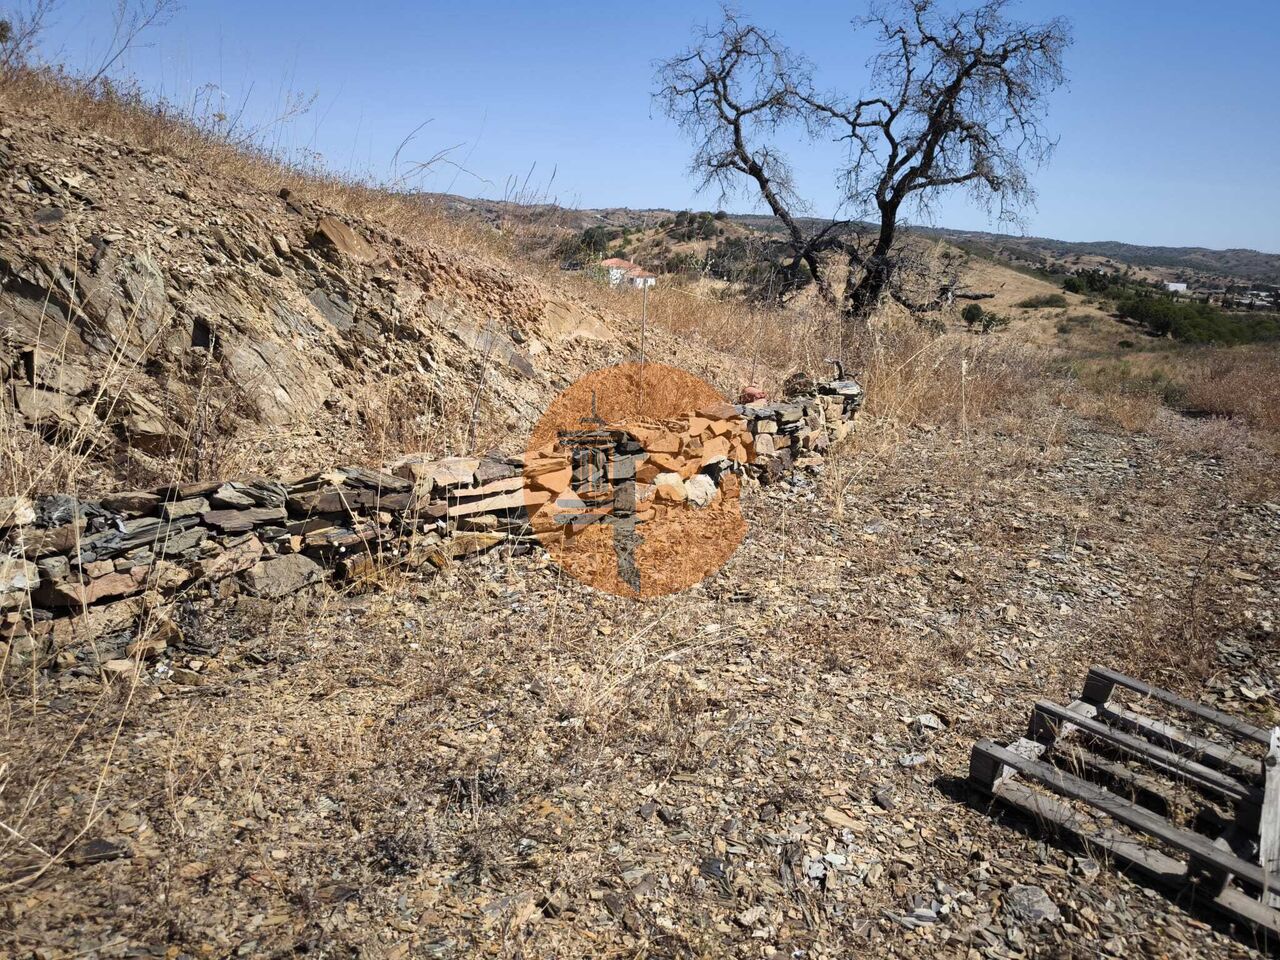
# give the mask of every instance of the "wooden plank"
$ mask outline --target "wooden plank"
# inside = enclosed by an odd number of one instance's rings
[[[969,779],[972,783],[989,793],[994,792],[995,787],[1015,774],[1014,770],[995,761],[988,755],[981,752],[976,744],[971,753]],[[1005,748],[1029,759],[1038,759],[1043,756],[1047,748],[1043,745],[1022,737]]]
[[[1049,725],[1045,723],[1044,718],[1033,709],[1029,720],[1027,737],[1034,741],[1048,745],[1054,745],[1060,735],[1065,738],[1071,734],[1072,724],[1058,725]],[[1096,715],[1098,708],[1088,702],[1078,699],[1070,702],[1065,709],[1072,714],[1078,715],[1086,719],[1093,719]]]
[[[1090,669],[1086,677],[1080,700],[1096,706],[1102,706],[1108,702],[1114,690],[1115,684],[1103,675],[1102,668],[1095,667]]]
[[[1124,752],[1132,755],[1169,776],[1189,782],[1204,790],[1228,800],[1260,806],[1262,801],[1262,792],[1255,787],[1240,783],[1226,774],[1154,745],[1147,740],[1129,735],[1063,707],[1046,701],[1038,701],[1033,709],[1032,735],[1043,742],[1043,736],[1055,735],[1062,726],[1067,724]]]
[[[1095,666],[1090,669],[1085,685],[1086,691],[1100,691],[1105,687],[1119,686],[1139,694],[1185,711],[1207,722],[1212,723],[1242,739],[1251,740],[1263,746],[1270,746],[1270,732],[1222,712],[1173,693],[1100,666]],[[1096,704],[1105,703],[1106,699],[1096,701],[1086,697],[1081,697]]]
[[[1188,884],[1188,865],[1124,833],[1102,826],[1063,803],[1014,780],[1007,780],[999,785],[994,795],[1002,802],[1029,815],[1038,822],[1073,834],[1089,852],[1099,852],[1126,867],[1135,869],[1174,890],[1196,893],[1196,886]],[[1276,936],[1280,936],[1280,912],[1262,904],[1234,886],[1226,886],[1213,897],[1204,901],[1227,915]]]
[[[1231,775],[1250,783],[1260,781],[1262,774],[1262,759],[1240,749],[1192,734],[1173,724],[1151,718],[1118,706],[1109,704],[1098,708],[1096,718],[1110,725],[1138,734],[1155,743],[1182,754],[1199,757],[1205,764],[1227,772]]]
[[[1121,798],[1098,786],[1081,779],[1042,761],[1029,759],[984,739],[973,749],[984,754],[992,761],[1012,768],[1024,777],[1035,781],[1064,796],[1086,802],[1124,825],[1147,834],[1165,844],[1193,856],[1216,869],[1234,874],[1260,888],[1269,887],[1280,889],[1280,877],[1265,873],[1261,867],[1215,847],[1208,838],[1176,826],[1164,818]]]
[[[1121,793],[1155,812],[1167,816],[1175,810],[1182,817],[1194,816],[1194,811],[1178,798],[1169,795],[1170,786],[1167,782],[1130,769],[1120,762],[1100,756],[1076,743],[1057,747],[1052,759],[1058,766],[1067,768],[1071,772],[1096,781],[1102,779],[1113,792]]]
[[[1016,780],[1008,780],[999,786],[995,794],[997,798],[1020,808],[1054,827],[1066,829],[1088,846],[1097,845],[1131,865],[1137,866],[1158,878],[1176,885],[1187,878],[1187,863],[1169,856],[1153,845],[1138,838],[1107,826],[1094,817],[1086,815],[1057,799]]]
[[[1229,824],[1213,841],[1215,847],[1228,851],[1244,859],[1252,859],[1256,851],[1256,844],[1244,831],[1240,830],[1237,824]],[[1235,879],[1233,874],[1221,872],[1207,865],[1201,864],[1193,858],[1188,867],[1189,876],[1196,875],[1201,886],[1207,889],[1214,884],[1212,888],[1216,892],[1229,886]],[[1207,833],[1201,825],[1201,831]]]
[[[1280,873],[1280,727],[1272,727],[1269,748],[1265,763],[1266,770],[1263,802],[1259,827],[1259,846],[1260,862],[1264,870],[1273,873]],[[1280,890],[1271,886],[1262,891],[1262,901],[1272,907],[1280,906]]]

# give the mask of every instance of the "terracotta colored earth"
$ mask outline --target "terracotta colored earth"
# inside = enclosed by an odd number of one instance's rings
[[[663,422],[682,420],[699,411],[724,410],[725,400],[711,385],[684,371],[657,363],[625,363],[597,370],[577,380],[553,400],[531,434],[526,453],[525,501],[535,532],[556,563],[571,576],[597,589],[627,597],[652,597],[683,591],[719,570],[739,546],[747,530],[738,505],[736,476],[726,473],[711,503],[703,507],[659,497],[651,483],[637,482],[633,575],[626,577],[620,572],[618,537],[627,538],[626,525],[613,522],[590,523],[571,532],[553,518],[568,512],[563,506],[578,488],[570,478],[571,468],[562,432],[615,429],[636,442],[646,455],[674,456],[666,449],[672,434],[663,430]],[[641,476],[653,473],[641,466]]]

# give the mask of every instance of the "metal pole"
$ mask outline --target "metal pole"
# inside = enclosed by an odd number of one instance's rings
[[[648,278],[644,278],[642,289],[642,315],[639,350],[640,372],[640,413],[644,408],[644,392],[645,386],[644,382],[645,366],[645,341],[647,325],[647,293],[650,285],[646,282]]]

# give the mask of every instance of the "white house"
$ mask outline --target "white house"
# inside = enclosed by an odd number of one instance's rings
[[[656,275],[641,268],[637,267],[636,269],[628,272],[625,278],[631,285],[637,288],[646,288],[655,285],[657,279]]]
[[[645,270],[633,262],[620,258],[615,257],[602,260],[601,267],[606,271],[611,286],[618,286],[623,283],[627,283],[637,288],[644,288],[653,286],[656,282],[656,275]]]
[[[1188,292],[1188,284],[1184,282],[1168,282],[1164,283],[1165,292],[1184,293]]]

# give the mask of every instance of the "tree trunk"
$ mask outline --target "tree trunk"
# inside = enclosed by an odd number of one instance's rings
[[[883,254],[874,253],[864,262],[862,274],[855,283],[847,284],[844,311],[845,321],[866,323],[892,280],[893,262]]]
[[[780,282],[776,289],[774,298],[778,304],[783,303],[787,297],[801,288],[806,283],[802,270],[804,262],[798,255],[783,263],[779,271]]]
[[[881,206],[881,222],[876,244],[871,253],[861,265],[861,274],[851,257],[849,273],[846,282],[843,311],[846,326],[865,325],[893,278],[894,264],[891,254],[895,236],[897,207]]]

